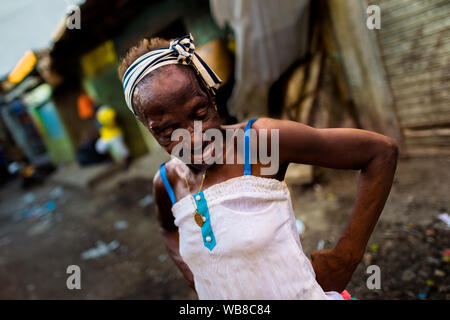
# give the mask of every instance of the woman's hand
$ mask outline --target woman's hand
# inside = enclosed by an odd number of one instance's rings
[[[324,291],[333,291],[342,292],[346,287],[351,278],[353,273],[358,265],[359,261],[351,261],[340,254],[334,249],[326,249],[324,250],[316,251],[311,254],[311,261],[316,277],[317,281]]]

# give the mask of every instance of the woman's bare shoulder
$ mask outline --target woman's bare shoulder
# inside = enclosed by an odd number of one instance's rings
[[[265,118],[259,118],[252,124],[252,128],[257,129],[269,129],[278,127],[282,121],[282,120],[275,119],[269,118],[263,117]],[[248,120],[246,121],[240,122],[235,124],[227,125],[223,125],[222,128],[225,129],[244,129],[248,122]]]
[[[253,126],[252,127],[256,129],[280,129],[287,125],[287,124],[292,121],[286,120],[276,119],[272,118],[265,117],[261,118],[258,118],[258,120],[254,122]]]
[[[171,184],[174,183],[179,175],[180,165],[180,160],[176,158],[172,158],[172,159],[165,162],[165,169],[167,178]],[[156,186],[160,187],[164,187],[161,177],[159,169],[154,176],[153,182]]]
[[[232,129],[234,130],[239,129],[243,129],[245,126],[246,122],[240,122],[240,123],[225,125],[220,126],[224,129]]]

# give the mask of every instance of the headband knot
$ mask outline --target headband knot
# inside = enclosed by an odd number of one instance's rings
[[[193,53],[194,53],[195,47],[192,36],[190,33],[189,38],[185,37],[180,38],[173,40],[170,44],[169,48],[177,54],[178,56],[177,58],[180,62],[190,58]]]

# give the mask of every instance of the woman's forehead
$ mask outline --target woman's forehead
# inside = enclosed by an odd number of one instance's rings
[[[205,97],[195,96],[191,95],[179,103],[165,104],[154,103],[148,106],[148,109],[144,109],[144,112],[149,123],[153,122],[153,126],[158,126],[165,121],[169,121],[175,118],[178,119],[184,119],[190,116],[199,107],[205,105]]]
[[[148,81],[144,81],[135,89],[134,96],[137,103],[142,107],[146,109],[151,109],[156,112],[163,111],[170,105],[183,105],[190,100],[197,96],[206,97],[206,96],[201,87],[193,72],[185,72],[187,71],[180,68],[172,68],[168,70],[162,70]]]

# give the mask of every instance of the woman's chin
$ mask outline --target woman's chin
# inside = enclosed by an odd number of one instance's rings
[[[208,166],[212,165],[214,162],[214,146],[211,142],[208,146],[204,148],[203,152],[204,153],[191,155],[191,162],[190,166],[193,168],[199,169],[203,169]]]

